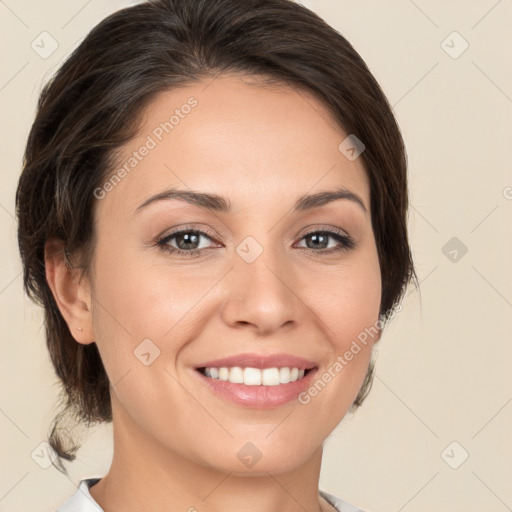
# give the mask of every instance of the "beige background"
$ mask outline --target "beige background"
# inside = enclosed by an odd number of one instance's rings
[[[392,103],[409,152],[412,203],[410,225],[414,256],[422,289],[421,300],[414,290],[406,297],[403,310],[386,331],[378,347],[377,376],[369,398],[355,416],[347,417],[327,441],[320,487],[373,512],[441,512],[506,511],[512,509],[512,383],[510,377],[512,314],[512,73],[511,2],[507,0],[440,1],[378,1],[313,0],[303,1],[347,37],[366,61]],[[41,85],[87,32],[109,13],[130,3],[119,0],[62,0],[56,1],[0,0],[2,63],[0,80],[2,180],[0,191],[0,226],[2,239],[0,286],[2,373],[0,404],[1,448],[0,511],[51,511],[73,492],[79,479],[106,473],[111,458],[110,425],[90,432],[68,479],[51,466],[45,470],[32,460],[54,414],[58,388],[44,343],[41,312],[23,295],[14,216],[14,198],[24,145]],[[30,44],[43,31],[49,32],[60,46],[45,60],[33,51]],[[453,247],[443,248],[453,236],[469,250],[453,262]],[[470,47],[454,59],[466,40]]]

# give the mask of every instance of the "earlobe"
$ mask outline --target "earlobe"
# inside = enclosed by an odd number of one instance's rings
[[[85,279],[81,280],[77,271],[72,268],[66,254],[64,243],[57,239],[51,239],[45,243],[45,269],[47,281],[58,307],[74,338],[78,343],[87,344],[94,342],[94,335],[92,327],[92,317],[90,287]]]

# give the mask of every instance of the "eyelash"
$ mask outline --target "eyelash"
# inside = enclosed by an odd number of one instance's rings
[[[332,238],[336,239],[341,245],[337,247],[326,250],[318,250],[306,248],[300,248],[318,255],[323,256],[338,252],[351,250],[356,246],[355,241],[349,236],[340,231],[329,228],[311,231],[302,236],[301,240],[313,234],[326,234]],[[198,256],[203,249],[193,249],[188,251],[169,246],[167,242],[184,233],[200,235],[213,240],[214,238],[211,234],[192,228],[184,228],[166,235],[157,241],[156,245],[168,253],[181,255],[189,257]]]

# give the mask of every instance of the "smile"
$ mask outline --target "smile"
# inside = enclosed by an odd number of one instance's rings
[[[317,366],[309,369],[293,367],[279,367],[261,368],[236,366],[232,367],[226,366],[204,366],[196,368],[193,372],[205,388],[222,400],[241,407],[255,409],[273,409],[291,402],[297,402],[298,395],[306,390],[311,384],[313,377],[319,371]]]
[[[247,386],[276,386],[282,384],[287,384],[302,379],[310,370],[293,367],[276,367],[260,369],[258,368],[233,366],[235,367],[207,367],[198,369],[203,375],[211,379],[217,379],[223,381],[227,381],[236,384],[244,384]]]

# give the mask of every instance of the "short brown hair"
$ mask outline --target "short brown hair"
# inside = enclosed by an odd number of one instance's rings
[[[381,318],[385,319],[402,298],[409,282],[417,282],[407,235],[408,190],[406,152],[399,128],[387,99],[363,60],[347,40],[316,14],[291,0],[152,0],[114,13],[96,25],[42,90],[35,119],[28,138],[23,167],[16,194],[19,248],[23,264],[25,290],[29,297],[44,307],[47,345],[56,373],[62,384],[63,407],[51,426],[48,439],[58,456],[59,470],[66,472],[60,459],[75,460],[76,444],[66,447],[59,427],[63,419],[71,416],[88,426],[94,423],[111,421],[110,384],[95,343],[84,345],[76,342],[58,308],[45,277],[45,242],[54,236],[63,241],[70,266],[87,274],[94,249],[93,210],[95,198],[93,192],[113,169],[115,151],[135,135],[144,108],[156,94],[225,72],[234,72],[262,78],[268,83],[289,85],[309,91],[325,104],[347,134],[353,134],[365,144],[365,151],[361,154],[370,184],[371,215],[382,276]],[[352,408],[361,405],[372,385],[373,361]],[[70,257],[76,254],[81,258],[75,262]]]

